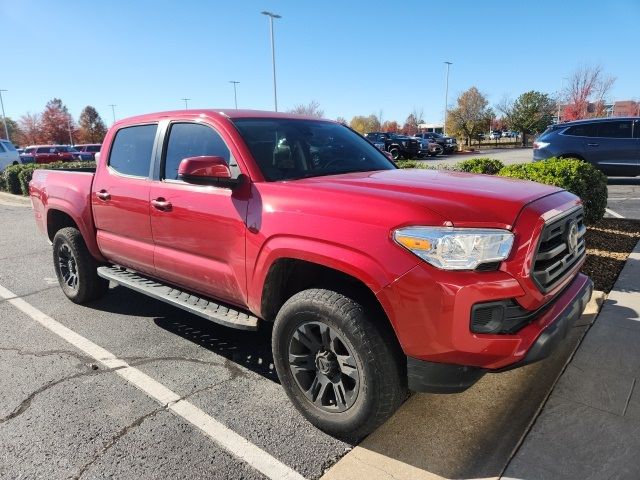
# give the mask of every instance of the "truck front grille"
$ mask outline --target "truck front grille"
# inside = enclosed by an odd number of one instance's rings
[[[560,217],[555,217],[548,221],[541,234],[536,254],[534,258],[532,273],[532,278],[541,291],[545,293],[550,290],[564,279],[568,273],[585,255],[586,249],[584,235],[586,231],[583,208],[578,206]]]

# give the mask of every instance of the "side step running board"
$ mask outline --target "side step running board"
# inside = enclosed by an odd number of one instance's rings
[[[161,283],[137,273],[131,272],[119,267],[109,266],[102,266],[97,269],[97,273],[101,277],[131,289],[167,303],[216,323],[233,328],[245,330],[257,330],[258,318],[229,306],[216,303],[212,301],[187,292],[182,291]]]

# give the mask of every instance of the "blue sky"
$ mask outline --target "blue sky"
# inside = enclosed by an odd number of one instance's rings
[[[16,118],[27,112],[40,112],[51,97],[61,97],[76,119],[84,105],[93,104],[110,125],[112,103],[117,104],[115,115],[119,118],[146,112],[183,108],[182,97],[190,97],[189,107],[233,107],[233,88],[228,80],[238,80],[238,107],[273,110],[271,66],[268,19],[259,12],[267,9],[284,16],[275,25],[279,110],[285,110],[299,103],[318,101],[329,118],[382,112],[383,120],[394,119],[402,123],[413,108],[423,109],[426,121],[441,121],[444,102],[444,60],[452,61],[449,94],[451,104],[459,93],[475,84],[495,104],[506,95],[514,97],[532,88],[554,94],[568,75],[579,65],[599,63],[617,80],[610,96],[614,99],[640,99],[640,60],[637,34],[640,23],[640,2],[636,0],[586,1],[484,2],[470,1],[276,1],[272,0],[200,1],[88,1],[0,0],[0,20],[3,42],[0,88],[10,90],[4,94],[6,115]]]

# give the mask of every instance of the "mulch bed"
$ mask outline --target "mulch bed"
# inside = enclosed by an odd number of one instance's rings
[[[627,258],[640,239],[640,220],[605,218],[587,228],[586,239],[587,252],[586,259],[582,272],[591,277],[594,282],[595,289],[606,292],[611,290]]]

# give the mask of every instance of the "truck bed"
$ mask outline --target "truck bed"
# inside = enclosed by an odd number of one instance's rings
[[[51,239],[48,230],[48,224],[55,221],[67,221],[62,216],[67,215],[69,219],[74,219],[84,238],[90,251],[99,258],[100,254],[95,243],[95,231],[91,207],[91,194],[95,168],[88,167],[80,169],[38,169],[34,171],[32,179],[29,185],[29,192],[37,225],[40,230]],[[47,213],[52,209],[56,211],[55,218]]]

